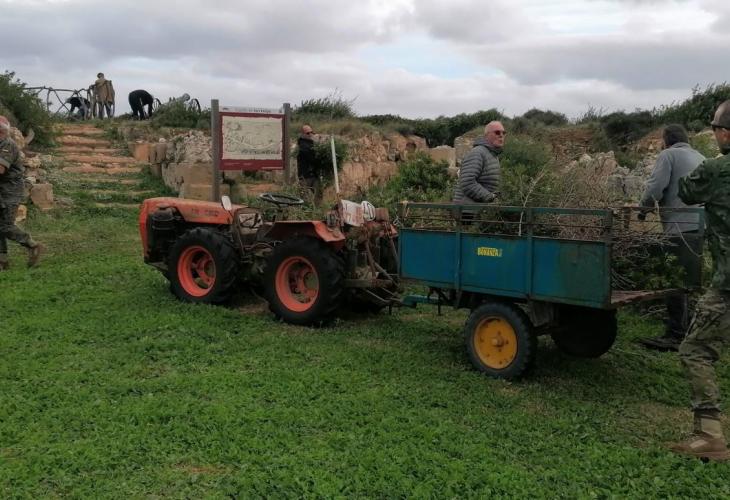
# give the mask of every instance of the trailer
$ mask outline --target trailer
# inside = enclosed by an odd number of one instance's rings
[[[420,303],[467,308],[471,311],[464,328],[465,345],[471,362],[480,371],[497,378],[513,379],[523,375],[535,363],[537,336],[549,334],[559,349],[571,355],[592,358],[599,357],[610,349],[617,336],[616,310],[621,307],[682,292],[682,288],[650,289],[617,289],[614,265],[614,250],[629,241],[650,241],[653,234],[660,243],[644,251],[672,251],[659,222],[641,222],[636,216],[645,209],[634,207],[615,209],[580,209],[496,206],[479,204],[419,203],[403,202],[399,216],[399,276],[402,284],[413,283],[429,288],[427,295],[405,295],[401,304],[413,307]],[[690,257],[691,276],[701,277],[704,212],[699,208],[673,209],[684,214],[695,231],[683,234],[680,244]],[[693,282],[685,281],[685,287],[701,286],[698,278]]]

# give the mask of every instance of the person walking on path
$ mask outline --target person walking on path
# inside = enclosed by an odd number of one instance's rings
[[[24,168],[21,162],[19,149],[14,141],[9,137],[10,125],[6,117],[0,115],[0,271],[7,270],[9,266],[7,240],[13,240],[28,250],[28,267],[33,267],[37,265],[43,248],[39,243],[35,242],[29,234],[18,227],[15,222],[18,207],[22,200],[24,184]]]

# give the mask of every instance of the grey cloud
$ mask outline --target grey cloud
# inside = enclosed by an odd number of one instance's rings
[[[612,37],[601,39],[574,39],[517,46],[513,45],[501,47],[497,50],[483,51],[479,56],[484,64],[493,64],[521,83],[536,84],[575,80],[591,79],[616,82],[632,89],[664,88],[669,89],[688,88],[697,83],[726,81],[727,71],[723,63],[726,52],[722,44],[712,43],[712,39],[688,41],[674,37],[661,40],[643,40],[639,38]]]
[[[415,23],[435,37],[456,42],[488,44],[546,30],[538,21],[531,18],[519,5],[501,0],[454,0],[450,2],[435,0],[417,1],[414,6]]]

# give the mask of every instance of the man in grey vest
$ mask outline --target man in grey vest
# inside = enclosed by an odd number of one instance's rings
[[[686,130],[680,125],[668,125],[663,132],[664,149],[659,155],[639,205],[647,209],[638,215],[642,221],[646,213],[657,206],[661,208],[660,217],[665,234],[669,236],[670,245],[667,250],[677,257],[678,264],[685,269],[685,284],[696,285],[700,282],[699,267],[694,264],[696,260],[695,254],[699,254],[699,241],[697,237],[699,219],[697,215],[672,212],[671,208],[684,208],[688,206],[678,197],[679,179],[688,175],[704,161],[705,157],[690,146]],[[688,294],[682,294],[668,297],[666,301],[667,317],[665,332],[661,337],[639,340],[645,347],[659,350],[676,351],[683,339],[688,327]]]

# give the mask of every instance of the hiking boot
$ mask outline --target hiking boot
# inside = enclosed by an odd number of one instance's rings
[[[710,417],[704,415],[699,417],[695,416],[695,429],[692,435],[684,441],[671,445],[670,450],[676,453],[705,460],[724,461],[730,460],[730,452],[727,447],[727,443],[723,434],[719,415]]]
[[[40,244],[36,244],[28,249],[28,257],[27,266],[30,268],[35,267],[38,265],[41,255],[46,248]]]
[[[676,352],[683,339],[677,336],[664,334],[666,335],[654,338],[648,338],[640,339],[639,343],[645,347],[650,349],[662,351],[669,351]]]

